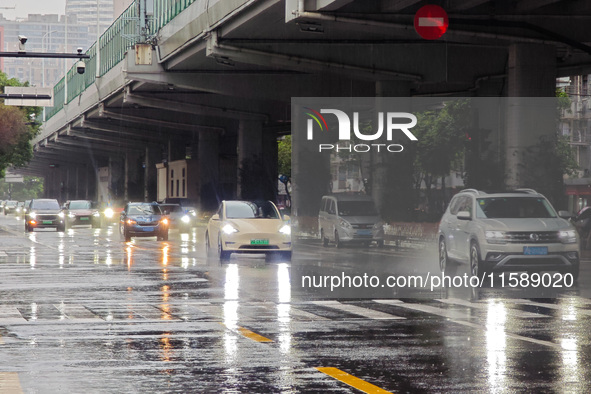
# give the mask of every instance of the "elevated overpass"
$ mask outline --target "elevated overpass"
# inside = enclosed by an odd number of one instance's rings
[[[54,88],[54,107],[47,110],[41,134],[34,140],[34,160],[20,173],[44,176],[47,197],[127,200],[159,198],[156,171],[166,174],[164,184],[159,185],[172,197],[194,194],[204,206],[212,207],[219,198],[252,197],[258,193],[268,197],[276,190],[277,162],[275,146],[277,135],[290,133],[290,97],[424,96],[554,96],[555,77],[591,73],[591,3],[584,1],[561,2],[556,0],[450,0],[443,3],[450,17],[450,28],[442,39],[435,41],[420,40],[413,27],[413,15],[426,2],[415,0],[155,0],[147,3],[147,15],[142,11],[146,3],[136,0],[87,52],[86,73],[78,74],[74,66]]]

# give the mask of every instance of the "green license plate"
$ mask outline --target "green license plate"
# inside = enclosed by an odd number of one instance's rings
[[[80,220],[89,220],[89,218],[87,217],[81,217]]]
[[[46,220],[41,223],[45,224],[50,224],[54,223],[50,220]]]
[[[251,240],[250,244],[253,245],[267,245],[269,244],[269,240],[267,239],[253,239],[255,240]]]

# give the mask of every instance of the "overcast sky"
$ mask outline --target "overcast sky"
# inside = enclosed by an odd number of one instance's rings
[[[0,0],[0,7],[17,7],[14,9],[0,9],[0,11],[7,19],[26,18],[28,14],[57,14],[64,15],[66,0]]]

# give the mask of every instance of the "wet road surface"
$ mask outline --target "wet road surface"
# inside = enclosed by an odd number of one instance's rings
[[[197,227],[188,236],[172,231],[168,243],[149,238],[122,242],[115,228],[76,228],[63,234],[50,230],[24,234],[22,221],[12,215],[0,219],[0,393],[71,393],[220,392],[224,393],[371,392],[508,392],[591,392],[591,304],[589,262],[584,262],[578,285],[551,298],[519,298],[519,293],[482,288],[475,298],[473,292],[451,289],[443,299],[394,293],[389,297],[336,298],[295,295],[292,264],[281,261],[267,262],[259,256],[233,256],[229,263],[221,265],[216,259],[206,257],[203,246],[203,228]],[[422,252],[372,248],[324,249],[315,241],[304,241],[292,263],[356,273],[362,261],[364,271],[409,273],[435,269],[431,248]]]

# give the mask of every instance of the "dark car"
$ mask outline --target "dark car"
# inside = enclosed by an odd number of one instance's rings
[[[31,232],[36,228],[56,228],[57,231],[62,232],[65,230],[65,224],[64,215],[58,202],[56,199],[33,199],[30,203],[28,211],[25,215],[25,231]]]
[[[163,213],[158,203],[134,202],[130,202],[125,207],[120,216],[120,233],[122,237],[126,242],[130,241],[132,237],[145,237],[156,236],[158,240],[168,240],[169,219]]]
[[[169,228],[175,228],[179,229],[179,232],[184,233],[189,232],[192,227],[194,227],[196,218],[196,214],[194,210],[190,208],[185,208],[178,204],[173,204],[166,203],[162,204],[159,204],[162,211],[168,217],[170,221]]]
[[[90,225],[94,228],[100,227],[101,223],[100,213],[93,202],[89,200],[71,200],[64,203],[63,211],[65,215],[65,221],[67,226],[86,225]]]

